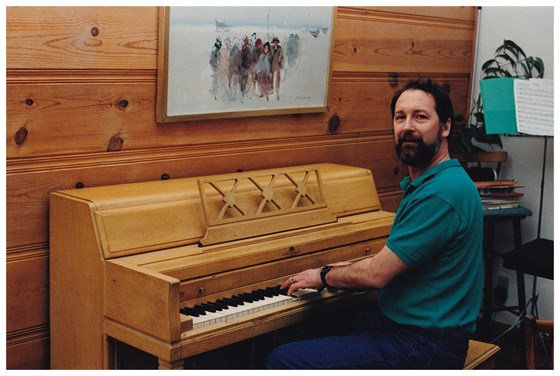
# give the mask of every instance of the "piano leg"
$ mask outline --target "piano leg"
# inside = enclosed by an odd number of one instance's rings
[[[163,359],[159,358],[158,361],[158,368],[160,369],[179,370],[184,369],[183,362],[185,361],[181,360],[183,359],[172,362],[167,361]]]

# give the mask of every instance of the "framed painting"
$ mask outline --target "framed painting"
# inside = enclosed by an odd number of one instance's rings
[[[158,52],[157,121],[163,123],[193,120],[320,112],[327,111],[328,92],[331,69],[331,57],[333,34],[334,7],[199,7],[178,6],[160,8],[160,23]]]

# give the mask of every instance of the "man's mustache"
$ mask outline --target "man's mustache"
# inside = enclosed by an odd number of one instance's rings
[[[403,146],[401,145],[405,142],[412,142],[419,143],[423,141],[421,137],[415,136],[411,133],[404,133],[398,140],[398,146]]]

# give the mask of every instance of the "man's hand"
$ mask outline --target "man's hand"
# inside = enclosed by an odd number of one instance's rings
[[[293,292],[299,289],[304,288],[308,288],[321,289],[323,285],[320,276],[321,267],[316,269],[309,269],[299,273],[287,279],[280,287],[284,289],[288,289],[288,295],[292,295]]]

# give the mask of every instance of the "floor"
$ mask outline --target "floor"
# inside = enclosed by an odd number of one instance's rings
[[[505,370],[525,369],[525,350],[520,329],[516,327],[504,334],[509,328],[507,325],[496,322],[491,322],[486,325],[481,319],[478,324],[478,329],[473,337],[478,340],[488,342],[493,342],[502,349],[497,353],[495,368]],[[539,369],[552,369],[543,351],[541,350],[537,359]]]

